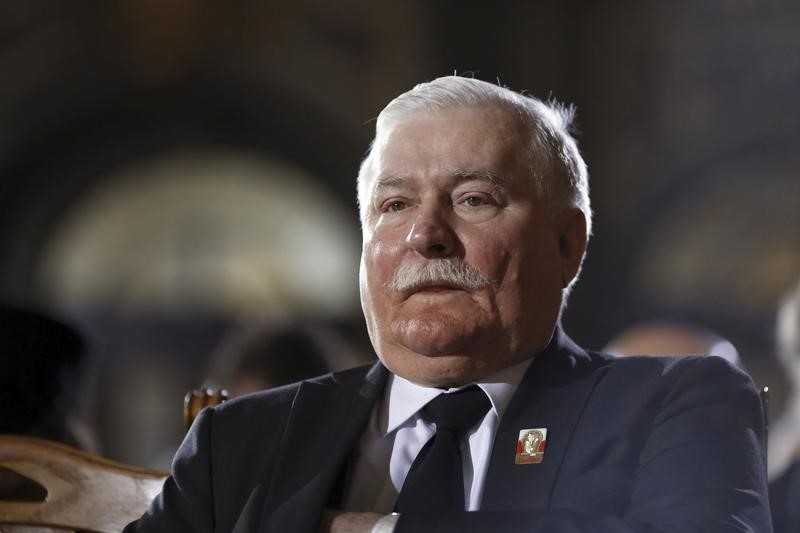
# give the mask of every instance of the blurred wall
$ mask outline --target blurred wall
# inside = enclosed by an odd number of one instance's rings
[[[370,358],[355,289],[360,237],[353,193],[357,166],[371,138],[374,117],[388,100],[419,82],[456,71],[578,105],[579,141],[590,168],[596,228],[582,279],[573,294],[565,319],[567,330],[586,346],[598,348],[629,322],[668,314],[704,323],[734,341],[758,383],[771,385],[779,408],[785,383],[772,358],[772,325],[777,298],[800,276],[800,193],[797,88],[800,84],[800,5],[788,2],[588,2],[565,0],[496,3],[414,0],[406,2],[227,2],[160,0],[107,2],[34,0],[0,5],[0,289],[2,298],[36,303],[69,313],[83,324],[95,342],[94,386],[87,390],[87,417],[97,426],[104,451],[114,459],[163,467],[180,438],[181,393],[201,382],[205,361],[220,336],[242,315],[257,312],[320,317],[333,323]]]

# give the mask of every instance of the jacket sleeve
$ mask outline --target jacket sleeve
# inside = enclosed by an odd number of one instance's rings
[[[715,356],[684,360],[675,370],[668,388],[653,410],[652,422],[637,449],[633,488],[621,496],[626,501],[614,511],[588,513],[578,503],[558,509],[558,501],[548,509],[533,511],[519,510],[424,514],[407,513],[400,516],[395,532],[470,532],[521,531],[536,533],[624,533],[628,532],[711,533],[745,532],[768,533],[772,531],[766,487],[764,417],[757,391],[749,377]],[[631,436],[619,435],[623,440]]]
[[[161,492],[152,502],[146,513],[138,520],[130,524],[124,529],[124,533],[152,532],[192,532],[201,533],[213,531],[214,524],[213,501],[211,478],[210,438],[214,409],[206,408],[198,416],[173,459],[172,473],[166,480]]]

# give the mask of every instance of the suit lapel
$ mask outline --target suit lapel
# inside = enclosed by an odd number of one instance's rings
[[[500,423],[495,439],[484,491],[482,509],[489,510],[518,509],[542,509],[549,507],[549,500],[574,429],[593,390],[598,379],[604,372],[594,365],[588,355],[568,338],[558,327],[547,349],[537,356],[516,391]],[[520,429],[547,428],[547,439],[543,461],[538,464],[515,464],[516,447]]]
[[[316,524],[351,450],[362,433],[374,404],[384,387],[387,372],[383,366],[376,362],[364,379],[359,376],[346,382],[321,383],[317,382],[303,382],[296,394],[278,453],[280,460],[264,503],[259,531],[312,531]]]

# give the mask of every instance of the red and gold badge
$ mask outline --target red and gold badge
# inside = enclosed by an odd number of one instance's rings
[[[520,429],[516,450],[516,455],[515,464],[537,464],[542,462],[546,446],[547,428]]]

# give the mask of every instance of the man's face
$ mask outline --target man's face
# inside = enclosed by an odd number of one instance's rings
[[[539,441],[541,437],[537,433],[533,432],[530,432],[525,435],[524,446],[524,451],[529,454],[534,454],[537,450]]]
[[[554,214],[537,193],[527,156],[528,133],[521,122],[506,110],[488,106],[413,114],[397,123],[376,142],[372,177],[367,187],[360,280],[361,298],[370,337],[380,359],[393,373],[427,386],[453,386],[475,381],[536,354],[546,346],[552,335],[561,304],[561,290],[576,273],[585,242],[585,229],[582,242],[566,242],[584,219],[575,209]],[[477,281],[467,285],[438,279],[398,286],[395,274],[400,265],[413,270],[444,259],[462,262],[483,274],[488,283]]]

